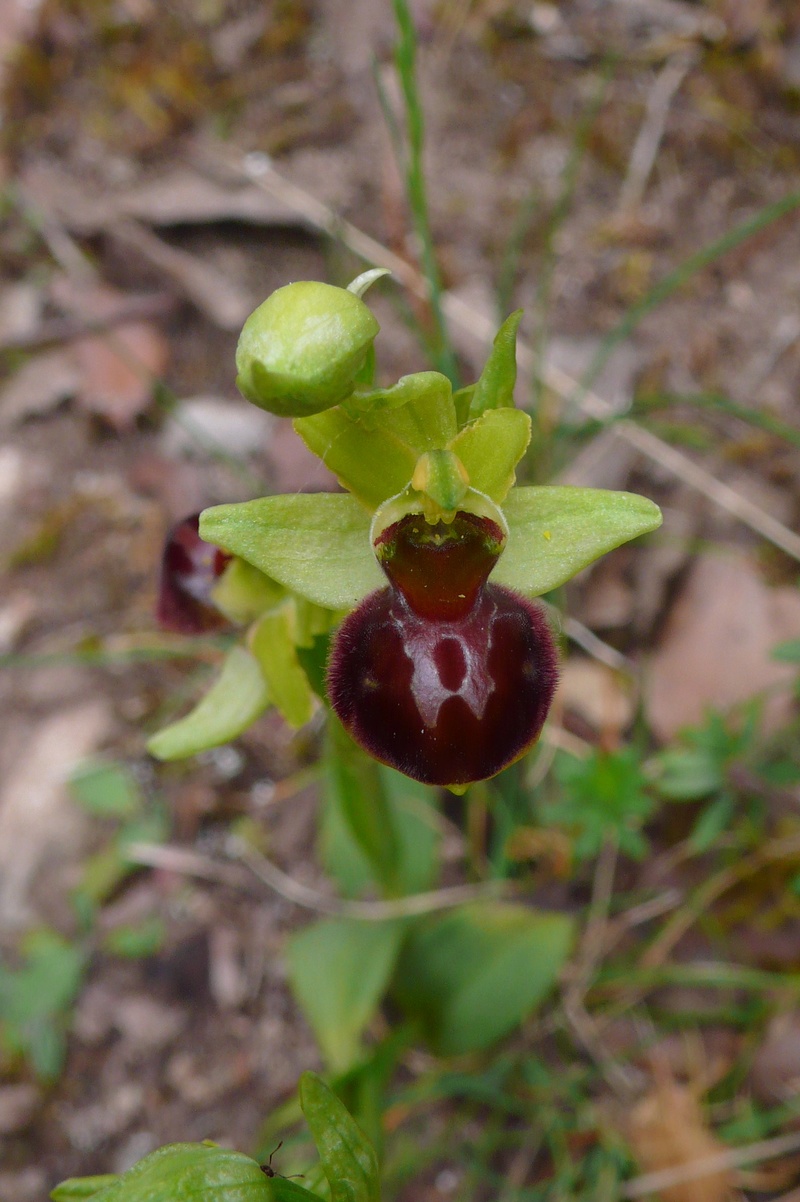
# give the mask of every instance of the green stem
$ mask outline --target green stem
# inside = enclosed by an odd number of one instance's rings
[[[433,245],[423,166],[424,134],[424,120],[416,81],[416,33],[407,0],[393,0],[393,8],[400,38],[395,47],[394,56],[404,98],[406,129],[409,151],[405,169],[407,197],[416,234],[419,241],[423,272],[427,281],[435,335],[432,352],[436,368],[449,378],[455,389],[460,386],[459,372],[444,317],[441,300],[442,294],[442,283]]]

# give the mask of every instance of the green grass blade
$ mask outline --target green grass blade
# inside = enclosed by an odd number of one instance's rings
[[[659,305],[686,284],[693,276],[783,217],[800,208],[800,192],[792,192],[778,201],[765,206],[754,215],[739,224],[708,245],[695,252],[654,285],[642,299],[630,307],[617,324],[605,337],[579,383],[568,400],[568,404],[578,404],[589,390],[617,346],[631,335],[645,317]]]

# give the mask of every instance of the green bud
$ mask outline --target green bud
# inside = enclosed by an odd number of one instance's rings
[[[279,416],[301,417],[317,413],[336,405],[351,395],[379,329],[376,319],[362,300],[351,291],[319,282],[309,281],[294,283],[278,289],[251,314],[243,328],[236,352],[237,386],[246,399]]]

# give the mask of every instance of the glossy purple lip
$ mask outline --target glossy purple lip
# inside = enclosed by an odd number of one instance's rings
[[[379,760],[422,782],[437,785],[462,785],[494,775],[524,753],[538,738],[550,707],[557,678],[557,651],[544,611],[509,590],[485,583],[503,546],[503,533],[492,520],[460,512],[451,525],[428,525],[420,515],[408,515],[382,533],[375,547],[391,585],[370,595],[342,624],[335,640],[328,675],[328,693],[334,710],[355,741]]]
[[[227,624],[225,619],[214,607],[210,599],[211,591],[230,560],[230,555],[199,539],[199,513],[181,520],[170,532],[165,544],[162,562],[157,611],[157,619],[161,628],[178,633],[193,634],[215,630]]]

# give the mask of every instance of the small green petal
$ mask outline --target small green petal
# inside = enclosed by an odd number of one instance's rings
[[[281,603],[285,598],[286,592],[283,587],[240,558],[234,558],[227,566],[211,593],[211,601],[230,621],[245,625],[267,610]]]
[[[313,712],[313,695],[306,675],[298,661],[295,647],[292,617],[288,606],[262,616],[249,635],[250,650],[258,662],[268,688],[271,700],[291,727],[300,728],[310,720]]]
[[[468,425],[451,441],[450,448],[459,458],[467,470],[471,487],[491,497],[496,503],[502,503],[515,482],[515,468],[525,453],[531,437],[531,420],[527,413],[513,408],[489,409],[479,418]]]
[[[147,750],[158,760],[173,760],[185,758],[214,747],[230,742],[248,728],[265,711],[270,699],[268,687],[256,659],[241,647],[236,646],[228,654],[220,675],[200,702],[188,715],[160,731],[147,742]]]

